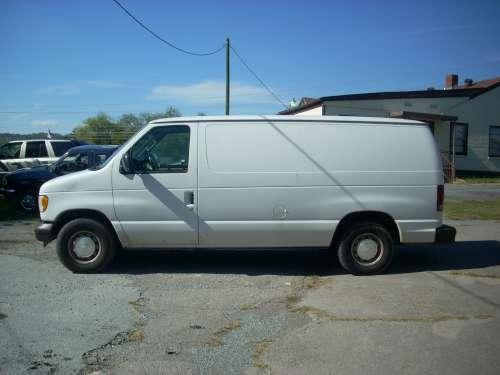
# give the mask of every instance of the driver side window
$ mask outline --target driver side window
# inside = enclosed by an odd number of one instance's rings
[[[190,129],[188,126],[166,126],[162,127],[157,127],[152,129],[139,140],[131,149],[130,154],[133,167],[136,172],[141,173],[185,173],[188,171],[189,151]]]

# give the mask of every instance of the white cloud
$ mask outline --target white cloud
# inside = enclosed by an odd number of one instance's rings
[[[80,88],[75,84],[62,84],[60,85],[53,85],[41,88],[40,88],[34,92],[38,95],[53,95],[64,96],[75,95],[79,93],[80,92]]]
[[[79,94],[82,90],[87,89],[92,87],[113,89],[116,88],[133,88],[137,87],[127,84],[118,82],[101,80],[84,80],[80,81],[73,82],[57,85],[52,85],[40,88],[34,92],[38,95],[48,95],[67,96]]]
[[[18,114],[14,114],[9,117],[14,120],[15,120],[24,118],[29,116],[31,114],[27,113],[16,113]]]
[[[34,120],[30,123],[34,126],[47,127],[53,127],[58,125],[60,123],[56,120],[48,119],[44,120]]]
[[[135,87],[124,83],[110,81],[98,80],[86,80],[88,81],[83,81],[83,83],[96,87],[109,88],[126,88]]]
[[[148,97],[149,100],[174,100],[198,105],[201,104],[207,105],[224,103],[225,99],[225,82],[219,81],[208,80],[198,83],[182,85],[163,85],[154,87]],[[265,89],[258,86],[249,85],[236,82],[231,82],[231,103],[276,103],[270,95]]]

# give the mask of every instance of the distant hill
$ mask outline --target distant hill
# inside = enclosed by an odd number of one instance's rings
[[[13,140],[36,139],[46,139],[47,137],[47,133],[45,132],[40,132],[38,133],[23,134],[9,133],[0,133],[0,145],[1,145],[8,142]],[[64,135],[56,133],[51,133],[52,139],[68,139],[69,137],[68,135]]]

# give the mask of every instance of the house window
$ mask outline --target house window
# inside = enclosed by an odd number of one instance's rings
[[[489,157],[500,157],[500,126],[490,126],[489,131]]]
[[[454,145],[455,155],[467,155],[468,133],[468,124],[464,123],[459,123],[455,122],[450,124],[450,154],[453,153],[453,132],[455,133],[454,136],[455,140]]]

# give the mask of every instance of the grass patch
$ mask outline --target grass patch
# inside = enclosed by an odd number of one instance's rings
[[[301,301],[301,297],[295,294],[291,294],[286,297],[286,303],[287,307],[289,310],[291,309]]]
[[[244,311],[255,310],[257,308],[257,304],[253,303],[248,303],[240,305],[240,311]]]
[[[455,182],[458,183],[473,184],[477,184],[500,183],[500,177],[462,177],[464,178],[460,178]]]
[[[129,301],[129,304],[133,306],[133,307],[137,309],[141,308],[145,306],[145,299],[143,297],[139,297],[138,299],[133,301]]]
[[[210,346],[214,347],[223,345],[224,341],[223,343],[222,337],[232,331],[238,329],[241,325],[240,321],[236,320],[227,323],[221,328],[214,332],[212,336],[207,343]]]
[[[459,276],[463,276],[479,278],[483,278],[500,279],[500,276],[498,275],[488,274],[484,274],[466,271],[449,271],[449,274],[452,275]]]
[[[447,219],[458,220],[500,220],[500,199],[493,200],[475,200],[453,201],[446,201],[444,207],[444,215]]]
[[[494,318],[494,316],[489,314],[484,314],[467,316],[463,315],[440,315],[416,317],[398,317],[394,316],[380,317],[367,317],[345,316],[338,316],[330,313],[324,310],[308,306],[302,306],[298,307],[297,306],[288,310],[291,312],[307,315],[323,321],[336,322],[344,322],[367,323],[378,322],[387,323],[426,323],[430,324],[454,320],[458,320],[462,321],[475,319],[486,320]]]
[[[273,341],[269,339],[265,339],[256,343],[255,344],[254,351],[252,355],[252,365],[257,368],[262,369],[268,369],[269,365],[265,363],[265,362],[262,357],[266,350],[272,343]]]
[[[304,278],[304,288],[309,289],[316,289],[323,285],[328,283],[331,280],[329,280],[325,277],[321,277],[317,275],[311,275],[313,276],[308,276]]]
[[[144,337],[144,333],[143,331],[138,329],[134,329],[128,333],[128,341],[131,342],[135,342],[139,341],[139,342],[143,341]]]
[[[14,203],[9,201],[2,197],[0,197],[0,221],[14,220],[31,219],[36,218],[36,215],[27,214],[19,211]]]

